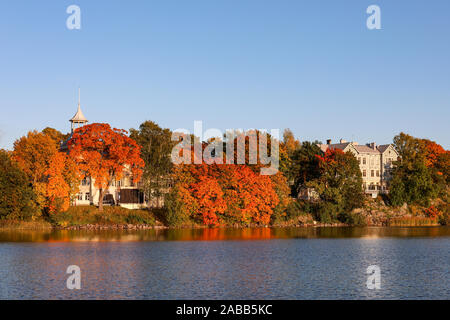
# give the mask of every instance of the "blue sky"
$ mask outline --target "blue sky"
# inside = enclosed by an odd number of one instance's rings
[[[77,89],[80,85],[83,112],[91,122],[107,122],[116,127],[129,129],[148,119],[172,129],[185,128],[193,131],[193,120],[203,120],[203,128],[266,128],[290,128],[300,140],[344,139],[364,142],[390,143],[394,135],[401,131],[436,141],[448,149],[450,145],[449,121],[450,109],[450,1],[382,1],[378,0],[314,1],[219,0],[161,1],[36,1],[10,0],[0,2],[0,147],[11,149],[14,141],[31,129],[43,130],[47,125],[67,133],[70,129],[69,119],[76,111]],[[366,8],[373,3],[381,7],[381,30],[367,30],[366,25]],[[66,25],[66,9],[71,3],[81,7],[81,30],[67,30]]]

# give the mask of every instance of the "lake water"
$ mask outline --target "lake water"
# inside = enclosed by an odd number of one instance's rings
[[[53,231],[49,232],[0,230],[0,299],[450,299],[450,227],[404,228],[330,228],[293,228],[162,230],[130,231]],[[81,290],[66,289],[66,270],[69,265],[78,265],[81,269]],[[366,285],[367,277],[366,270],[369,265],[378,265],[381,270],[381,290],[369,290]]]

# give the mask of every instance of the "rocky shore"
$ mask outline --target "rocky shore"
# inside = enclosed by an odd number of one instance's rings
[[[169,227],[162,225],[156,225],[134,224],[115,224],[111,225],[95,224],[88,224],[84,225],[75,226],[61,227],[55,227],[55,229],[70,230],[139,230],[160,229],[166,229]]]

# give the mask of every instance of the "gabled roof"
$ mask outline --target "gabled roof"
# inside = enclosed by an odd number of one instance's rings
[[[331,144],[321,144],[319,145],[320,149],[324,152],[329,148],[334,149],[338,149],[343,150],[351,143],[349,142],[345,142],[347,143]]]
[[[380,152],[379,150],[371,148],[371,147],[364,145],[354,145],[355,149],[360,153],[368,153],[379,154]]]
[[[392,145],[388,144],[386,145],[380,145],[377,147],[380,152],[382,153],[388,149],[390,145],[391,146]]]

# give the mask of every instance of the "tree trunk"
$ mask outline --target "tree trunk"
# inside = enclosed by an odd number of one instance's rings
[[[98,208],[100,212],[103,211],[103,202],[104,194],[103,189],[99,189],[99,206]]]

